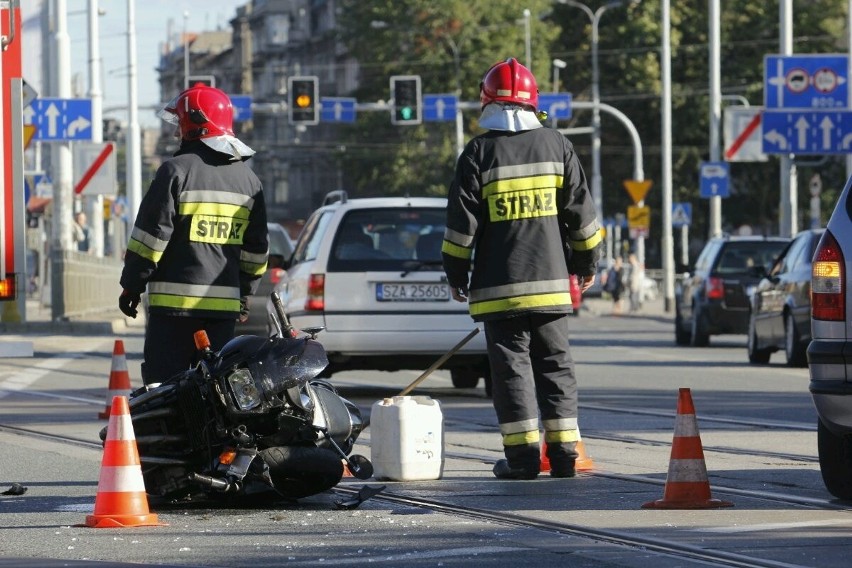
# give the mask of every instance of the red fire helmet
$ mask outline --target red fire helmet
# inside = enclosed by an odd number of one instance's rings
[[[234,136],[233,127],[234,110],[229,97],[221,90],[201,83],[197,83],[182,92],[165,106],[158,114],[163,120],[179,126],[180,133],[182,140],[193,140],[224,135]]]
[[[538,88],[535,78],[531,72],[514,58],[510,58],[494,65],[487,71],[480,85],[480,93],[481,109],[493,102],[499,101],[513,103],[529,107],[533,112],[538,110]]]

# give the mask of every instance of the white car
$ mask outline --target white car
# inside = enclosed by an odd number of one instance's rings
[[[330,363],[326,375],[348,370],[425,370],[451,350],[478,325],[470,317],[467,304],[454,301],[442,267],[441,248],[446,220],[446,198],[398,197],[349,199],[344,191],[334,191],[327,196],[324,205],[314,212],[306,222],[284,275],[276,287],[292,324],[298,329],[320,326],[326,328],[317,337],[328,353]],[[490,393],[490,380],[484,333],[478,333],[441,366],[449,370],[455,388],[473,388],[484,377],[486,389]],[[267,306],[269,313],[275,313],[270,301]]]

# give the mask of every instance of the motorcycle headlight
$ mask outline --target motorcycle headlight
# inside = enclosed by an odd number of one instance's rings
[[[233,371],[227,378],[229,385],[237,404],[241,410],[249,410],[260,405],[261,401],[260,395],[249,370],[244,368],[240,368]]]

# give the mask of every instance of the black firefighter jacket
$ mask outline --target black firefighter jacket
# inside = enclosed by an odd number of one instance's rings
[[[162,164],[142,201],[128,244],[120,283],[125,290],[141,294],[147,286],[150,310],[169,315],[209,318],[235,318],[240,311],[240,299],[254,293],[267,266],[268,248],[265,202],[260,181],[244,162],[211,149],[201,142],[183,142],[174,157]]]
[[[569,273],[584,276],[593,275],[601,252],[602,234],[586,179],[572,144],[557,131],[548,127],[518,132],[490,131],[471,140],[459,157],[448,197],[447,226],[442,247],[444,266],[450,285],[456,288],[469,287],[469,314],[477,321],[503,318],[530,312],[568,313],[570,306]],[[473,268],[470,284],[467,279],[472,264]]]

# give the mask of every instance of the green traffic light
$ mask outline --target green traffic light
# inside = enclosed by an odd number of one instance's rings
[[[413,116],[413,109],[407,106],[400,109],[399,109],[402,119],[406,120],[410,120]]]

